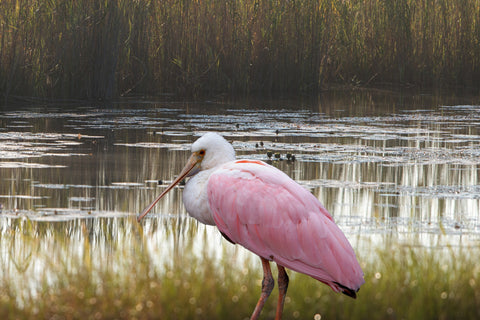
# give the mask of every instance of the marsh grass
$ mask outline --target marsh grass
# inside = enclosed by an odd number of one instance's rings
[[[123,95],[146,94],[214,95],[220,93],[236,94],[311,93],[336,85],[358,86],[390,84],[405,86],[441,87],[446,86],[477,87],[480,83],[480,2],[456,0],[362,0],[354,1],[332,0],[307,0],[229,1],[207,0],[74,1],[6,0],[0,3],[0,90],[5,100],[13,95],[65,98],[107,99]]]
[[[210,319],[244,319],[248,317],[256,302],[260,289],[261,270],[258,259],[225,242],[216,249],[205,231],[183,222],[159,222],[154,219],[144,230],[133,218],[121,219],[98,219],[51,223],[15,219],[3,224],[1,238],[0,318],[5,319]],[[439,248],[412,247],[396,244],[374,244],[368,256],[358,256],[366,275],[366,282],[362,287],[356,300],[334,293],[326,286],[306,276],[290,272],[291,282],[285,307],[285,319],[313,319],[317,313],[324,319],[471,319],[480,317],[480,269],[477,259],[480,247],[458,248],[449,247]],[[262,318],[269,319],[274,317],[277,294],[275,290],[262,313]],[[166,237],[161,241],[154,235],[165,232]],[[172,240],[173,245],[164,245]]]

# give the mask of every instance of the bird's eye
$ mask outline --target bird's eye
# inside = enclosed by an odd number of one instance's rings
[[[205,154],[205,150],[200,150],[199,153],[200,156],[204,156]]]

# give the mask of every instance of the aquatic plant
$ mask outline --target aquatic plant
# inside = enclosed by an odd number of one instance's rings
[[[443,86],[480,87],[480,5],[478,1],[444,0],[371,0],[349,1],[338,0],[260,1],[175,0],[109,1],[46,1],[7,0],[0,3],[0,92],[5,100],[15,95],[60,98],[79,98],[102,99],[134,94],[214,95],[221,93],[233,94],[312,93],[337,85],[360,86],[391,84],[405,86],[439,87]]]

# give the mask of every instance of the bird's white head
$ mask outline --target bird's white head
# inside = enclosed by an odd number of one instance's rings
[[[206,170],[210,169],[227,162],[235,160],[235,152],[233,146],[217,133],[209,132],[204,135],[194,142],[191,147],[192,155],[197,155],[201,157],[199,164],[200,166],[199,170]]]
[[[177,178],[142,212],[138,218],[138,222],[144,217],[163,196],[176,185],[186,177],[192,176],[199,172],[199,171],[211,169],[221,164],[235,160],[235,152],[232,145],[226,141],[223,137],[215,133],[207,133],[194,142],[191,149],[192,153],[187,163]]]

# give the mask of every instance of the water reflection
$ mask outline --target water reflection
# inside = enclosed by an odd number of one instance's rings
[[[181,169],[187,158],[190,143],[206,131],[218,131],[231,141],[240,157],[268,160],[267,151],[280,154],[281,159],[271,162],[314,193],[325,205],[343,229],[350,235],[364,235],[393,233],[407,241],[413,235],[421,234],[425,239],[433,235],[449,235],[456,240],[456,234],[479,236],[480,188],[478,178],[480,159],[480,106],[459,104],[453,98],[358,92],[350,95],[333,93],[313,103],[293,101],[271,102],[183,104],[175,103],[154,104],[144,103],[119,104],[116,109],[98,109],[87,107],[74,110],[35,108],[0,113],[0,120],[3,125],[0,131],[0,199],[3,216],[9,218],[25,217],[40,221],[69,221],[79,218],[131,216],[141,211]],[[188,219],[181,203],[181,188],[177,188],[155,207],[153,215],[166,219]],[[286,161],[286,153],[295,154],[296,161]]]

